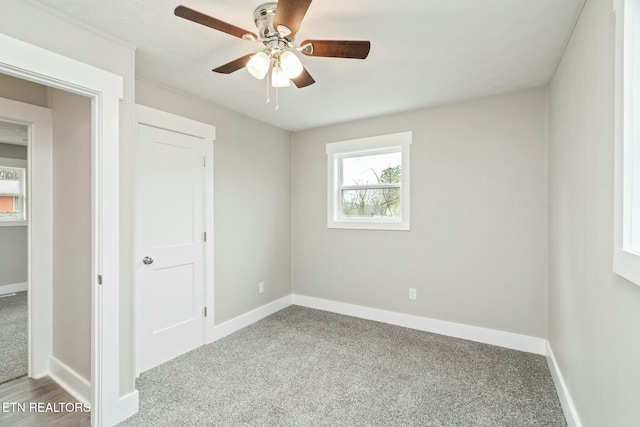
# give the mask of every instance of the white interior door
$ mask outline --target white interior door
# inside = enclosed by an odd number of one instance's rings
[[[137,266],[139,273],[137,355],[137,372],[143,372],[204,344],[204,164],[205,148],[204,139],[145,125],[139,123],[139,184],[137,193],[139,198],[138,227],[140,228]]]

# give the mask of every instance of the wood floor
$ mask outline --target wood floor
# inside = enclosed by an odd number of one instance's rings
[[[90,413],[81,411],[75,412],[68,412],[75,404],[80,405],[76,400],[63,390],[53,381],[47,377],[36,380],[23,377],[0,385],[0,400],[2,404],[0,408],[0,426],[23,427],[90,427]],[[47,407],[47,403],[53,404]]]

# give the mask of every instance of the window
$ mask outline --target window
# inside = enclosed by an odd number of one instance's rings
[[[613,271],[640,286],[640,89],[640,0],[618,0],[614,2],[616,17],[616,60],[615,83],[615,116],[614,191],[614,248]]]
[[[26,166],[26,161],[20,160],[0,158],[0,226],[11,226],[26,225],[26,168],[18,166]]]
[[[326,149],[328,169],[328,228],[336,228],[390,230],[410,230],[410,145],[412,141],[412,132],[393,134],[327,144]]]

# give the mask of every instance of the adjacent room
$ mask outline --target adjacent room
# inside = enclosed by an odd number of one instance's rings
[[[640,335],[634,330],[640,319],[640,134],[635,112],[640,100],[634,88],[640,69],[640,0],[407,0],[388,2],[321,0],[238,1],[224,0],[4,0],[0,17],[0,402],[0,425],[171,426],[257,425],[280,426],[640,426]],[[56,412],[30,403],[59,405]]]
[[[0,367],[0,384],[27,375],[28,346],[27,327],[27,230],[25,204],[28,127],[22,124],[0,120],[0,272],[0,332],[3,344],[0,348],[2,363]]]

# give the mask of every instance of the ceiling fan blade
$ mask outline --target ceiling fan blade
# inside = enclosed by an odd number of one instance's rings
[[[228,74],[232,73],[246,66],[251,57],[255,55],[255,53],[251,53],[237,59],[214,69],[212,71],[217,73]]]
[[[279,0],[277,6],[275,15],[273,21],[273,26],[281,35],[286,37],[293,36],[298,32],[301,23],[309,7],[312,0]]]
[[[329,40],[306,40],[300,44],[303,48],[302,53],[308,56],[329,57],[345,58],[364,59],[367,57],[370,51],[370,41],[351,41]],[[308,44],[312,45],[312,50],[304,47]]]
[[[293,79],[292,78],[292,82],[296,85],[297,88],[302,88],[310,85],[315,83],[315,81],[311,75],[309,73],[306,68],[303,68],[303,70],[301,74],[297,77]]]
[[[257,39],[256,34],[212,17],[182,5],[176,7],[174,12],[176,16],[186,19],[231,35],[240,38],[247,33]]]

